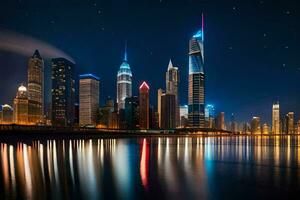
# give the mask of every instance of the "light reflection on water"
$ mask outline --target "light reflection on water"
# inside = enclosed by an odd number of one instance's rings
[[[1,198],[11,198],[42,199],[46,197],[54,199],[76,198],[95,199],[136,199],[146,197],[151,198],[176,199],[180,198],[184,199],[193,198],[201,199],[222,198],[252,198],[268,196],[283,197],[300,191],[300,136],[272,137],[263,137],[161,137],[126,139],[98,139],[76,140],[53,140],[41,141],[0,143],[0,176]]]

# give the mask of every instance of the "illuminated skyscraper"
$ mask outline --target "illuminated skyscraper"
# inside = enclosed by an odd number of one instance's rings
[[[75,112],[75,89],[74,70],[75,64],[68,60],[64,58],[56,58],[52,60],[52,124],[58,126],[70,126],[74,124]]]
[[[2,107],[1,114],[0,119],[1,117],[1,124],[9,124],[13,123],[13,110],[11,106],[7,104],[5,104],[0,107]]]
[[[94,75],[90,74],[83,74],[78,77],[80,77],[79,86],[79,122],[80,126],[91,125],[97,126],[97,115],[99,107],[99,78]]]
[[[286,119],[285,123],[286,123],[285,125],[286,129],[285,133],[288,134],[293,134],[294,132],[294,112],[288,112],[287,116],[286,114]]]
[[[259,117],[253,117],[251,123],[251,134],[261,134],[260,119]]]
[[[144,82],[140,85],[139,90],[139,120],[140,128],[143,129],[149,129],[149,87],[147,83],[145,82]]]
[[[127,61],[127,51],[125,46],[125,49],[124,58],[117,75],[117,96],[118,110],[123,109],[125,109],[125,99],[132,96],[132,73],[130,67],[130,66]]]
[[[272,113],[272,133],[275,134],[280,134],[280,111],[279,102],[277,102],[273,104]]]
[[[216,120],[216,128],[220,130],[225,130],[225,114],[224,112],[220,112],[217,117]]]
[[[197,32],[189,41],[189,76],[188,99],[188,113],[189,127],[196,127],[205,128],[205,85],[204,62],[204,23],[204,19],[202,14],[202,29]]]
[[[29,111],[29,119],[28,117],[29,123],[35,124],[43,121],[44,111],[44,62],[41,56],[40,55],[38,50],[36,50],[31,58],[29,58],[28,65],[28,90],[29,108],[28,113]]]
[[[175,112],[176,125],[174,126],[180,126],[180,121],[179,104],[178,86],[179,84],[179,72],[178,68],[173,66],[171,59],[170,59],[168,67],[166,74],[166,93],[175,95],[175,101],[176,113]]]
[[[28,123],[29,116],[29,112],[28,107],[29,109],[29,104],[27,88],[22,85],[18,88],[18,90],[17,94],[14,100],[14,106],[13,104],[14,110],[14,114],[13,112],[14,119],[14,123],[18,124],[27,125]]]

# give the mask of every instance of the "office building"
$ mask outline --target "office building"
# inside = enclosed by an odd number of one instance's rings
[[[18,89],[18,91],[16,96],[14,99],[13,109],[14,109],[13,115],[14,117],[14,123],[22,125],[28,125],[29,123],[28,118],[29,120],[29,104],[27,88],[25,86],[21,85]]]
[[[28,122],[31,124],[36,124],[44,122],[44,62],[38,50],[35,50],[33,56],[29,58],[28,63],[28,86],[27,90],[29,103],[28,113],[29,111]]]
[[[134,97],[127,97],[125,100],[125,128],[130,129],[138,129],[139,127],[139,98],[136,96],[132,96]]]
[[[259,117],[253,117],[251,123],[251,134],[261,134],[261,130],[260,119]]]
[[[96,126],[97,124],[97,115],[99,108],[99,81],[100,81],[98,77],[92,74],[83,74],[79,76],[80,80],[79,81],[79,125],[82,126],[91,125]]]
[[[145,82],[144,82],[140,85],[139,90],[139,121],[140,129],[149,129],[149,89],[150,89],[147,83]]]
[[[157,105],[158,119],[158,125],[160,129],[161,127],[161,97],[164,93],[163,89],[159,88],[161,89],[158,89],[157,96],[158,96],[157,103],[158,107]]]
[[[275,134],[280,134],[280,111],[279,102],[277,102],[273,104],[272,111],[272,133]]]
[[[216,120],[216,129],[221,130],[225,130],[225,114],[224,112],[220,112],[217,117]]]
[[[74,70],[75,64],[68,60],[64,58],[54,58],[51,63],[52,67],[52,97],[52,124],[55,126],[73,126],[74,122],[75,114],[75,89]]]
[[[189,70],[188,103],[188,113],[189,127],[204,128],[205,126],[205,84],[204,61],[204,19],[202,14],[202,29],[197,32],[189,41]]]
[[[163,94],[161,98],[161,128],[164,129],[175,129],[176,127],[176,96],[177,95],[165,93],[167,94]]]
[[[5,104],[1,106],[2,108],[0,117],[1,119],[1,123],[4,124],[12,124],[13,122],[13,109],[10,105],[6,104]]]

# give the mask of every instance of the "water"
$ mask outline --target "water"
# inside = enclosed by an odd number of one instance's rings
[[[0,198],[41,199],[146,199],[225,199],[292,198],[296,199],[295,194],[300,195],[300,137],[288,136],[284,137],[165,137],[102,139],[70,140],[52,140],[23,142],[19,141],[1,142],[0,153],[0,185],[1,191]]]

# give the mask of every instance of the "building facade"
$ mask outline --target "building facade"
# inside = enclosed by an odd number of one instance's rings
[[[97,114],[99,110],[99,85],[100,79],[96,76],[92,74],[83,74],[79,76],[79,125],[82,126],[91,125],[96,126],[97,124]]]
[[[259,117],[253,117],[251,123],[251,134],[261,134],[261,130],[260,119]]]
[[[1,124],[9,124],[13,123],[13,109],[10,105],[6,104],[5,104],[0,107],[2,107],[1,114],[0,119],[1,117]]]
[[[161,89],[158,89],[157,95],[158,99],[157,100],[157,105],[158,119],[158,127],[161,128],[161,97],[164,93],[164,90],[160,88]]]
[[[166,93],[167,94],[163,94],[161,98],[161,124],[163,129],[175,129],[176,127],[176,105],[177,107],[176,101],[176,97],[174,94],[170,94]]]
[[[29,111],[29,117],[28,119],[29,123],[34,124],[40,123],[44,121],[44,62],[38,50],[35,50],[33,56],[29,58],[28,65],[28,92],[29,108],[28,113]]]
[[[179,82],[179,72],[178,68],[173,66],[171,59],[170,60],[168,66],[168,68],[166,74],[166,93],[175,95],[175,101],[176,111],[175,115],[176,121],[176,127],[180,126],[180,120],[179,101],[179,96],[178,92]]]
[[[272,111],[272,133],[275,134],[280,134],[280,109],[279,102],[277,102],[273,104]]]
[[[189,41],[189,75],[188,98],[188,113],[189,127],[205,128],[205,85],[204,62],[204,44],[203,15],[202,17],[202,29],[197,32]]]
[[[74,124],[75,112],[75,89],[74,70],[75,64],[68,60],[64,58],[53,58],[52,61],[52,92],[52,124],[56,126],[71,126]]]
[[[147,83],[145,82],[144,82],[140,85],[139,90],[139,123],[140,129],[149,129],[149,89],[150,89]]]
[[[21,85],[18,89],[18,91],[16,97],[14,98],[14,102],[13,106],[14,112],[13,114],[14,118],[14,123],[24,125],[28,125],[29,123],[29,104],[27,88],[25,86]]]
[[[136,96],[132,96],[134,97],[127,97],[125,100],[125,120],[126,128],[129,129],[138,129],[139,127],[139,98]]]
[[[125,49],[124,58],[122,63],[117,74],[117,98],[118,110],[123,109],[125,109],[125,99],[132,96],[132,73],[129,65],[127,59],[127,52],[125,47]]]
[[[225,114],[224,112],[220,112],[217,117],[216,120],[216,128],[219,130],[225,130]]]

